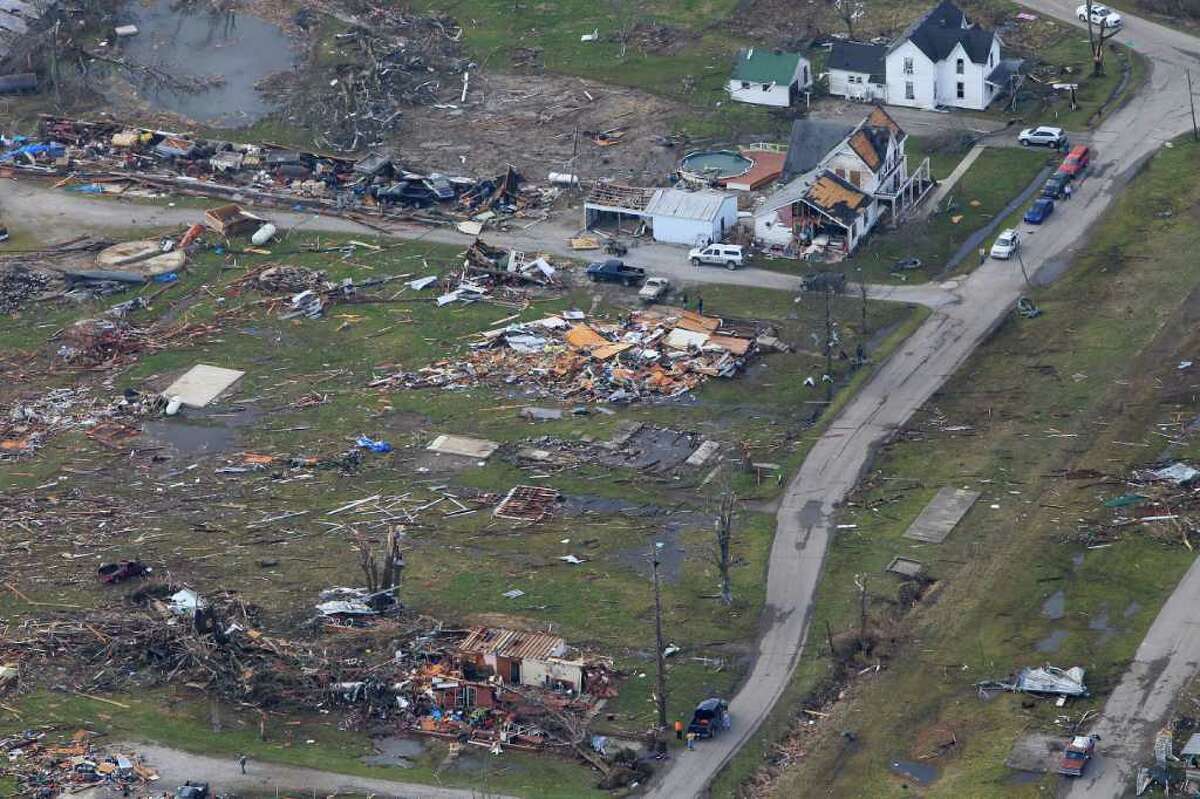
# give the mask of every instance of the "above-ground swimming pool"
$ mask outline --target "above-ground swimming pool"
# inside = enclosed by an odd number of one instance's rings
[[[755,164],[752,160],[732,150],[719,150],[715,151],[700,151],[686,154],[680,164],[681,172],[699,176],[710,179],[719,179],[731,177],[743,174],[750,170]]]

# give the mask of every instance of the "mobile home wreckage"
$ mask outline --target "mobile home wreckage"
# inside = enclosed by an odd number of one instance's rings
[[[754,238],[763,248],[786,256],[837,260],[851,254],[882,217],[897,225],[933,186],[927,158],[910,172],[906,147],[908,135],[882,107],[876,107],[856,125],[807,118],[794,121],[783,176],[786,183],[767,199],[754,216]]]

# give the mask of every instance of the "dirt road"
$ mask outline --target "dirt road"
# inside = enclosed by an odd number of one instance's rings
[[[151,744],[130,743],[119,745],[119,751],[137,751],[161,778],[155,785],[162,790],[171,790],[188,780],[208,782],[221,794],[244,793],[264,796],[277,791],[327,796],[339,794],[371,795],[399,799],[473,799],[486,796],[490,799],[515,799],[509,796],[488,792],[449,788],[338,774],[310,769],[249,760],[243,776],[236,758],[215,758]]]
[[[733,732],[703,744],[698,752],[682,754],[649,794],[657,799],[703,796],[709,782],[756,731],[788,683],[803,647],[835,506],[851,490],[876,449],[918,409],[1005,317],[1025,287],[1017,264],[989,261],[953,290],[960,302],[944,306],[931,316],[846,407],[815,446],[791,482],[779,511],[769,570],[764,625],[754,667],[732,702]],[[1152,61],[1150,85],[1093,131],[1094,168],[1070,201],[1061,205],[1054,222],[1043,229],[1023,226],[1025,267],[1037,282],[1048,282],[1062,273],[1077,246],[1142,160],[1170,139],[1190,128],[1185,67],[1200,68],[1200,46],[1192,38],[1125,16],[1128,22],[1124,38]],[[1200,649],[1200,636],[1182,643],[1183,617],[1165,619],[1161,638],[1150,651],[1171,652],[1155,677],[1166,689],[1192,667],[1192,649]],[[1096,770],[1098,782],[1080,786],[1072,797],[1120,797],[1128,757]],[[1117,720],[1139,716],[1134,691],[1115,693],[1105,711]],[[1073,4],[1059,0],[1021,0],[1037,11],[1073,20]],[[1143,746],[1137,726],[1109,732],[1134,751]],[[1184,616],[1189,599],[1171,602]],[[1200,571],[1193,569],[1188,575],[1200,584]]]

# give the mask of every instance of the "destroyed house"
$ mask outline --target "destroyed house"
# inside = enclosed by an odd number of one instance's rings
[[[796,241],[819,247],[824,255],[844,256],[854,251],[861,240],[886,213],[895,225],[932,187],[927,158],[910,173],[906,149],[908,135],[883,108],[877,106],[855,126],[821,120],[804,119],[795,121],[783,176],[788,182],[769,198],[755,217],[755,237],[761,244],[791,249]]]
[[[455,654],[468,680],[494,675],[507,684],[565,689],[576,693],[583,692],[585,685],[584,660],[567,658],[568,649],[563,638],[545,632],[528,632],[489,627],[474,627],[456,649]]]

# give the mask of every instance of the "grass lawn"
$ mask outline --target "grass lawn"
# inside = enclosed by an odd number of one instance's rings
[[[1192,560],[1186,549],[1131,533],[1107,549],[1085,550],[1075,539],[1088,520],[1104,513],[1099,503],[1121,491],[1120,476],[1161,455],[1193,458],[1200,450],[1192,440],[1175,447],[1156,434],[1155,424],[1196,412],[1186,378],[1174,367],[1200,350],[1192,319],[1200,277],[1187,259],[1199,236],[1186,220],[1200,201],[1195,182],[1197,146],[1182,140],[1157,156],[1098,227],[1096,238],[1060,283],[1035,297],[1047,315],[1033,321],[1011,319],[924,408],[895,443],[889,444],[839,520],[857,527],[840,535],[831,546],[813,621],[815,631],[830,625],[836,637],[858,628],[860,608],[854,575],[867,581],[875,650],[848,666],[883,664],[883,672],[856,681],[819,731],[805,739],[806,757],[777,782],[776,796],[792,796],[819,776],[832,796],[904,796],[916,787],[926,796],[1038,796],[1057,779],[1015,784],[1002,761],[1022,731],[1056,732],[1054,716],[1098,707],[1120,675],[1164,597]],[[1043,701],[1025,707],[1020,697],[1005,695],[983,704],[976,696],[973,683],[1044,662],[1085,666],[1095,698],[1060,710]],[[935,491],[945,485],[973,488],[983,495],[944,544],[919,546],[900,537]],[[896,553],[921,560],[936,583],[925,601],[906,611],[898,600],[899,581],[882,570]],[[810,692],[833,673],[824,640],[810,646],[797,673],[795,696]],[[892,759],[925,761],[939,776],[925,787],[889,773]],[[1119,478],[1112,485],[1061,477],[1069,469],[1093,469]],[[1066,602],[1061,619],[1043,604],[1054,595]],[[854,729],[858,743],[849,749],[837,733]],[[951,737],[957,742],[943,751],[937,746]]]
[[[606,440],[620,421],[635,419],[702,433],[749,454],[752,460],[794,466],[812,441],[825,392],[802,384],[825,367],[811,337],[823,328],[824,303],[766,290],[721,291],[705,296],[706,311],[731,318],[769,320],[796,351],[762,356],[739,379],[709,382],[694,397],[537,424],[517,418],[520,406],[554,404],[525,394],[520,384],[506,389],[383,391],[365,388],[372,376],[399,368],[415,369],[463,351],[469,337],[515,312],[485,303],[440,308],[410,291],[391,302],[335,305],[322,320],[282,321],[255,302],[260,294],[229,290],[246,269],[278,262],[324,269],[332,279],[397,274],[426,275],[457,268],[458,247],[381,240],[382,253],[360,248],[352,255],[307,252],[305,244],[333,245],[341,239],[299,234],[271,246],[272,255],[204,252],[132,322],[214,323],[221,329],[189,346],[147,353],[100,384],[93,376],[60,369],[41,371],[56,346],[45,339],[77,318],[94,316],[127,296],[62,307],[44,306],[0,321],[0,334],[13,351],[33,354],[22,380],[0,387],[0,404],[59,386],[90,383],[101,397],[130,388],[157,390],[196,361],[246,370],[230,399],[212,413],[192,412],[147,434],[169,460],[125,462],[76,431],[63,432],[32,459],[0,463],[0,480],[13,492],[30,491],[64,475],[80,491],[130,509],[126,530],[77,542],[68,534],[38,540],[22,556],[30,566],[16,584],[31,599],[103,608],[121,600],[91,579],[94,559],[136,556],[202,592],[232,587],[266,611],[271,625],[287,631],[307,616],[320,588],[362,581],[350,541],[317,522],[326,511],[364,496],[429,491],[430,484],[500,491],[535,480],[597,507],[528,526],[493,520],[489,513],[423,521],[408,528],[409,555],[402,594],[409,607],[447,620],[551,626],[573,643],[613,655],[630,676],[602,723],[608,732],[638,734],[652,720],[651,594],[643,556],[655,539],[667,542],[673,565],[663,590],[666,634],[684,649],[671,660],[670,711],[682,717],[704,696],[728,693],[737,682],[757,629],[774,516],[747,508],[738,518],[733,609],[725,609],[711,598],[716,577],[708,552],[716,484],[593,465],[533,477],[497,454],[484,465],[447,466],[425,461],[424,446],[438,432],[474,435],[514,444],[539,436]],[[397,452],[370,456],[353,474],[316,470],[309,479],[289,482],[263,473],[220,475],[213,472],[248,451],[281,455],[333,454],[345,450],[359,433],[390,441]],[[862,335],[860,301],[839,297],[833,307],[843,346],[852,352],[860,339],[880,360],[911,331],[915,310],[894,304],[867,304],[869,329]],[[529,320],[573,306],[603,317],[619,315],[633,294],[588,286],[554,297],[536,297],[516,315]],[[199,694],[181,689],[163,693],[168,741],[186,747]],[[780,486],[737,471],[731,482],[745,500],[771,500]],[[281,510],[309,512],[306,519],[282,523],[267,540],[246,526]],[[561,792],[530,788],[528,795],[562,796],[591,782],[587,770],[564,767]],[[13,619],[42,612],[6,592],[0,595],[0,613]],[[170,431],[180,428],[213,442],[208,451],[182,449]],[[853,391],[872,367],[851,374],[840,359],[835,365],[843,391]],[[351,738],[329,767],[354,760],[365,742]],[[55,710],[66,718],[89,713],[71,701]],[[322,394],[324,404],[296,408],[297,399]],[[571,567],[556,558],[571,552],[588,562]],[[268,745],[262,758],[295,756]],[[3,541],[28,535],[14,527],[0,533]],[[514,587],[527,592],[516,601],[501,595]],[[280,563],[269,569],[259,564],[266,554]]]
[[[953,207],[949,212],[935,213],[927,219],[914,218],[893,230],[881,224],[850,259],[831,265],[776,259],[756,258],[755,266],[792,273],[803,273],[828,269],[844,272],[853,279],[874,282],[921,282],[936,278],[945,272],[950,258],[972,235],[986,227],[1038,174],[1056,156],[1043,150],[1007,148],[987,148],[962,176],[952,191]],[[940,152],[931,157],[931,171],[936,178],[948,175],[955,157]],[[923,261],[922,269],[893,275],[888,271],[897,260],[916,256]],[[924,143],[918,142],[910,156],[910,164],[914,169],[923,156]],[[962,269],[973,269],[978,263],[978,257],[970,256],[962,262]]]

